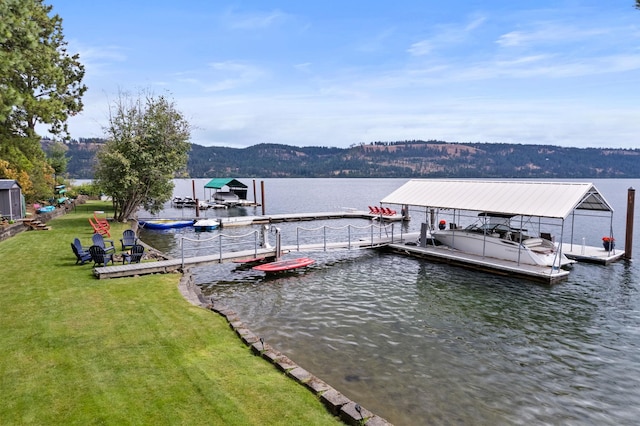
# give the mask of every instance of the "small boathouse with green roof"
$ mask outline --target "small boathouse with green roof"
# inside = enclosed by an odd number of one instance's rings
[[[203,187],[210,190],[209,197],[210,202],[212,202],[230,207],[237,206],[258,206],[257,201],[251,201],[247,200],[248,186],[238,180],[233,178],[213,178]],[[255,196],[255,181],[254,183],[254,198]]]

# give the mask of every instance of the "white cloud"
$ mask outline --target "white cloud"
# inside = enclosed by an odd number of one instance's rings
[[[423,56],[428,54],[432,51],[433,47],[432,43],[428,40],[423,40],[412,44],[408,51],[412,56]]]
[[[585,28],[558,22],[545,22],[532,25],[532,29],[512,31],[501,35],[495,43],[503,47],[515,47],[543,45],[565,45],[571,43],[593,39],[610,34],[612,29]]]
[[[266,12],[259,12],[247,13],[237,12],[230,8],[225,14],[224,21],[229,28],[240,30],[250,30],[265,29],[279,24],[288,19],[288,15],[278,10]]]

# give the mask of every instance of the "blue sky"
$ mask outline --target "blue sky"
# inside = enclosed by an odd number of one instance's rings
[[[170,96],[192,125],[192,142],[208,146],[244,147],[261,143],[281,143],[290,145],[347,147],[361,142],[435,139],[453,142],[494,142],[589,147],[635,148],[640,134],[640,10],[634,9],[635,0],[445,1],[424,0],[370,1],[274,1],[140,0],[93,2],[46,0],[62,18],[64,33],[71,53],[79,53],[86,70],[85,111],[69,121],[72,137],[101,137],[108,120],[108,108],[121,91],[135,94],[144,91]]]

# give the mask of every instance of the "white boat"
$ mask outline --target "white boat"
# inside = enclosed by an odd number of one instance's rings
[[[174,208],[195,208],[196,204],[196,200],[190,197],[174,197],[171,203]],[[199,209],[207,209],[211,207],[206,201],[198,200],[197,204],[198,204]]]
[[[526,235],[524,230],[513,228],[510,223],[511,215],[494,215],[481,213],[480,223],[475,223],[464,228],[442,229],[432,231],[432,237],[439,243],[463,252],[491,258],[506,260],[518,263],[550,267],[560,267],[567,266],[576,262],[566,257],[550,239]]]
[[[220,225],[220,222],[216,219],[201,219],[196,221],[193,225],[196,231],[208,231],[217,229]]]
[[[228,206],[234,206],[240,203],[240,197],[236,194],[232,192],[228,191],[218,191],[213,194],[213,201],[216,203]]]

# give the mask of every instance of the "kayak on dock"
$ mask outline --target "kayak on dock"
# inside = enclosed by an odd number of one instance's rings
[[[291,259],[267,263],[255,266],[251,269],[268,273],[281,272],[287,271],[307,266],[313,264],[315,260],[305,257],[301,258]]]

